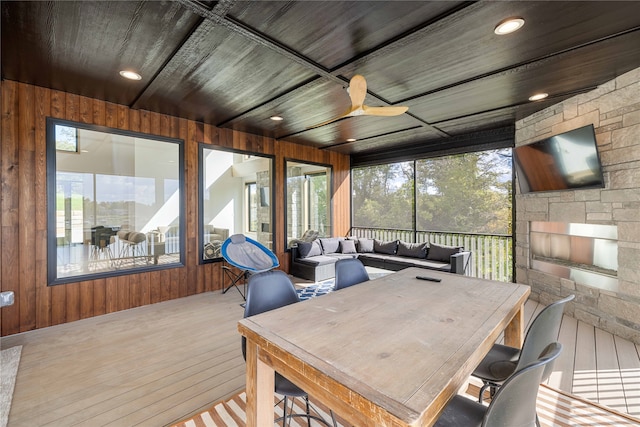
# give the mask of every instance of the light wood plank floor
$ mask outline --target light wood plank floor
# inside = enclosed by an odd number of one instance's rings
[[[23,345],[22,355],[8,427],[25,426],[160,426],[167,425],[203,410],[215,402],[234,394],[244,388],[245,371],[236,324],[243,314],[240,294],[231,290],[225,294],[213,292],[161,303],[3,338],[1,348]],[[639,346],[565,316],[559,336],[564,350],[548,383],[562,390],[590,398],[620,411],[640,417],[640,367]],[[530,300],[526,306],[526,316],[529,321],[544,307]]]
[[[611,334],[564,314],[558,339],[563,346],[563,351],[554,365],[554,371],[547,382],[551,386],[557,389],[578,395],[624,413],[640,418],[640,345]],[[534,301],[528,301],[524,309],[528,324],[544,306]]]
[[[232,290],[224,294],[212,292],[142,307],[3,338],[2,349],[23,344],[22,354],[8,426],[160,426],[169,424],[208,407],[212,403],[242,390],[245,382],[245,365],[240,348],[240,338],[236,326],[243,313],[241,296]]]

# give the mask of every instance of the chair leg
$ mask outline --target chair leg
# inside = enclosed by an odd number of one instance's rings
[[[313,419],[322,424],[328,427],[332,427],[330,423],[323,419],[317,408],[313,407],[307,396],[303,397],[306,407],[306,412],[304,413],[294,414],[295,404],[295,397],[289,397],[285,396],[275,405],[278,406],[283,402],[283,416],[276,419],[274,423],[278,424],[282,418],[282,427],[291,426],[291,418],[306,418],[308,427],[311,427],[311,420]],[[335,418],[335,414],[330,410],[331,419],[333,427],[337,427],[337,422]],[[288,413],[288,405],[290,400],[291,402],[291,408]],[[285,421],[289,419],[288,423]]]
[[[304,400],[305,400],[306,407],[306,411],[307,417],[308,427],[311,427],[311,418],[310,409],[309,400],[308,396],[305,396]]]
[[[500,385],[492,382],[486,381],[485,381],[482,386],[479,393],[478,400],[479,403],[483,403],[484,399],[483,395],[487,388],[489,389],[490,399],[494,399],[493,398],[497,390]]]
[[[484,393],[489,386],[490,388],[490,383],[486,382],[484,382],[482,387],[481,388],[479,393],[478,402],[482,404],[484,399],[483,397]]]
[[[230,284],[225,288],[224,288],[222,293],[225,294],[231,287],[235,287],[245,301],[246,301],[246,284],[248,273],[248,271],[244,271],[237,274],[233,273],[229,267],[223,265],[223,270],[228,279],[230,279]],[[238,283],[241,279],[243,282],[244,294],[238,286]]]
[[[333,427],[337,427],[337,422],[335,416],[335,415],[331,409],[330,412],[330,413],[332,421]]]
[[[497,391],[498,386],[494,385],[496,384],[491,384],[490,389],[490,399],[493,399]]]
[[[285,394],[283,401],[284,406],[283,419],[282,427],[285,427],[286,425],[287,415],[287,411],[288,399],[286,395]],[[293,412],[293,407],[292,410]]]

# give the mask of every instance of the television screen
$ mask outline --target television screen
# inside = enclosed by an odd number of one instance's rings
[[[260,187],[260,205],[264,207],[268,207],[270,202],[269,197],[269,188],[267,187]]]
[[[521,193],[604,187],[603,175],[595,138],[593,125],[589,125],[529,144],[514,148],[514,160]]]

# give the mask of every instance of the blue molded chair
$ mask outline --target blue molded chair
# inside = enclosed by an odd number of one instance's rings
[[[434,427],[490,427],[497,426],[520,427],[535,427],[537,423],[536,409],[538,389],[545,371],[550,371],[554,362],[561,352],[562,347],[560,343],[555,342],[548,345],[534,362],[524,367],[516,372],[506,380],[496,393],[488,407],[484,405],[461,395],[456,395],[448,402]]]
[[[356,258],[351,258],[347,259],[340,259],[335,264],[335,290],[341,289],[364,282],[369,280],[369,276],[362,262]]]
[[[249,277],[244,316],[244,318],[300,302],[293,283],[287,274],[279,270],[256,273]],[[318,416],[312,415],[310,411],[310,405],[307,393],[281,375],[275,372],[275,392],[284,395],[284,415],[282,419],[284,427],[286,420],[295,417],[305,417],[310,427],[312,418],[325,424],[329,425],[325,420]],[[306,414],[287,414],[288,398],[302,397],[306,405]],[[246,361],[246,338],[242,336],[242,351]],[[334,426],[337,422],[333,419]],[[332,418],[334,417],[331,411]]]
[[[260,243],[241,234],[234,234],[224,241],[221,248],[221,254],[227,263],[241,270],[239,273],[234,272],[229,266],[223,266],[223,270],[231,282],[223,291],[225,294],[233,285],[241,295],[245,300],[246,288],[246,280],[250,274],[267,271],[275,268],[279,266],[279,261],[273,252]],[[245,292],[243,293],[237,285],[242,279]]]

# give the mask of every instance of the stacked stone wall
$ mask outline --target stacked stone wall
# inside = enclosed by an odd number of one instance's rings
[[[528,143],[587,125],[593,124],[605,177],[605,187],[601,189],[537,193],[522,195],[516,188],[516,281],[532,286],[532,298],[546,304],[574,292],[578,298],[567,309],[568,314],[588,323],[640,344],[640,67],[600,86],[595,90],[571,98],[516,122],[516,146]],[[615,225],[618,233],[618,290],[614,291],[601,289],[558,277],[529,268],[529,225],[531,221],[543,221]]]

